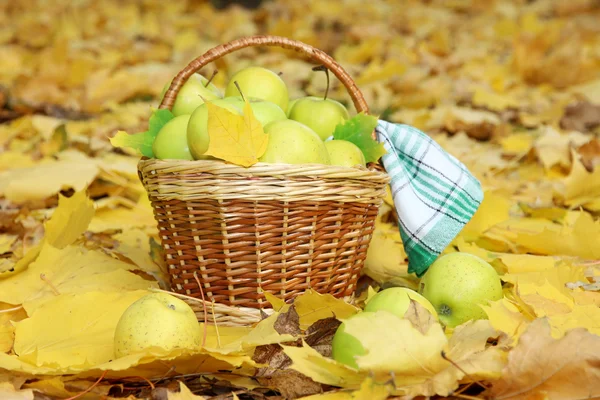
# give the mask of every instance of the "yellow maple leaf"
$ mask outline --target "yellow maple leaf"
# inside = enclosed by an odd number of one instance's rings
[[[567,206],[574,207],[584,206],[588,203],[592,203],[598,200],[600,196],[600,168],[596,167],[591,173],[586,169],[582,163],[579,155],[574,151],[571,152],[574,162],[573,161],[571,170],[569,174],[563,181],[564,187],[561,193]]]
[[[294,302],[295,308],[300,318],[300,327],[304,330],[315,322],[321,319],[333,317],[340,319],[345,319],[359,312],[359,309],[329,294],[324,295],[312,290],[308,290],[296,298]]]
[[[17,322],[27,317],[27,315],[22,307],[18,307],[0,302],[0,353],[11,351],[14,340],[14,329],[13,322]]]
[[[379,283],[387,283],[417,289],[418,283],[416,277],[412,274],[408,274],[408,262],[397,225],[376,220],[375,225],[375,229],[368,248],[363,273]]]
[[[513,97],[507,94],[501,94],[494,92],[488,91],[480,87],[477,87],[473,95],[473,104],[486,107],[492,110],[499,111],[504,110],[508,108],[518,108],[520,105],[519,101]]]
[[[114,230],[121,230],[126,231],[133,228],[146,228],[153,231],[156,231],[156,222],[148,196],[144,194],[139,199],[137,203],[127,202],[127,205],[123,205],[120,199],[111,196],[107,201],[99,204],[93,219],[88,226],[88,230],[92,232],[100,232]]]
[[[78,191],[88,186],[96,177],[99,171],[98,167],[93,159],[86,158],[81,160],[65,159],[57,161],[47,160],[31,167],[14,169],[6,171],[0,175],[0,193],[4,194],[6,198],[17,203],[33,200],[42,200],[57,193],[63,189],[72,188]]]
[[[77,192],[68,198],[59,194],[59,204],[52,217],[45,225],[45,237],[48,243],[57,248],[61,249],[71,244],[85,232],[94,214],[94,203],[88,198],[85,189]]]
[[[502,349],[487,345],[488,339],[498,337],[499,333],[485,320],[477,321],[465,324],[454,330],[453,335],[449,340],[443,332],[440,325],[431,318],[427,321],[419,320],[419,326],[415,326],[410,320],[401,318],[386,312],[376,312],[366,325],[353,324],[352,320],[346,321],[347,326],[346,331],[360,340],[368,354],[356,358],[361,370],[355,370],[322,355],[306,345],[302,347],[292,347],[284,346],[284,351],[293,361],[292,368],[320,383],[346,388],[358,389],[365,378],[371,376],[379,384],[389,383],[392,377],[394,381],[393,395],[419,396],[450,395],[459,385],[459,381],[466,377],[465,372],[473,379],[495,379],[500,376],[506,360],[506,354]],[[460,366],[462,370],[441,357],[441,350],[445,350],[448,357]]]
[[[538,272],[553,269],[556,264],[555,258],[548,256],[540,256],[525,254],[502,254],[499,258],[506,267],[509,274],[516,274],[530,272]]]
[[[549,321],[552,327],[552,336],[556,338],[560,338],[567,332],[573,329],[580,328],[586,328],[591,334],[600,335],[600,309],[596,304],[586,305],[577,305],[575,304],[570,312],[566,313],[552,315],[549,319]]]
[[[207,151],[203,154],[212,156],[241,166],[248,167],[258,162],[258,158],[262,156],[266,150],[268,141],[268,135],[264,133],[262,125],[255,117],[249,103],[246,99],[243,112],[244,116],[237,115],[224,108],[216,106],[208,102],[208,122],[209,144]]]
[[[114,331],[118,321],[125,309],[135,301],[148,293],[146,290],[117,292],[93,291],[83,293],[58,295],[43,304],[32,313],[30,317],[16,324],[15,331],[15,353],[19,355],[19,360],[24,361],[36,366],[51,366],[55,368],[78,366],[90,367],[111,360],[114,356]],[[43,336],[38,334],[44,332]]]
[[[0,281],[0,301],[12,304],[23,304],[29,313],[48,299],[53,297],[58,293],[80,293],[96,290],[126,290],[145,289],[157,286],[156,282],[148,281],[128,270],[136,268],[132,265],[116,259],[98,251],[90,251],[74,245],[67,246],[63,249],[58,249],[48,244],[44,244],[35,262],[31,263],[27,269],[17,274],[12,275]]]
[[[508,196],[501,193],[490,190],[484,191],[484,197],[479,207],[473,216],[463,228],[460,235],[468,241],[475,241],[488,229],[496,224],[509,219],[509,210],[511,206]]]
[[[511,339],[512,343],[515,343],[520,335],[524,332],[528,325],[535,317],[528,318],[527,314],[523,312],[514,304],[505,297],[497,301],[490,302],[490,305],[481,305],[488,317],[490,324],[497,330],[506,333]]]

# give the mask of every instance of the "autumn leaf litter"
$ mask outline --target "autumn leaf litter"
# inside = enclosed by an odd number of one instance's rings
[[[0,360],[0,398],[75,397],[103,377],[84,398],[150,397],[180,399],[211,398],[220,395],[259,399],[281,394],[289,398],[342,399],[457,395],[515,399],[542,397],[564,399],[600,396],[600,310],[599,271],[600,209],[600,92],[599,11],[591,1],[549,2],[408,2],[402,8],[383,2],[271,1],[255,12],[238,7],[218,12],[207,3],[173,4],[105,1],[92,6],[61,1],[43,13],[33,12],[34,1],[0,4],[0,86]],[[422,129],[469,168],[482,183],[486,198],[475,216],[446,250],[474,253],[491,263],[505,282],[505,297],[484,307],[490,320],[472,322],[445,332],[435,321],[417,318],[372,321],[383,326],[378,336],[370,338],[375,351],[362,360],[372,372],[359,372],[330,360],[331,336],[338,323],[359,310],[330,297],[309,292],[252,328],[208,327],[206,347],[193,352],[156,350],[116,360],[111,359],[112,331],[121,312],[138,297],[168,282],[152,212],[136,171],[137,155],[112,147],[118,131],[149,132],[148,121],[162,88],[188,61],[217,44],[242,36],[262,33],[289,36],[321,48],[336,58],[352,74],[375,115]],[[214,83],[222,88],[229,73],[251,64],[281,71],[293,97],[323,93],[325,82],[306,60],[286,51],[247,49],[220,60]],[[366,262],[365,281],[375,286],[393,284],[416,288],[417,279],[407,273],[407,262],[388,197],[380,215]],[[329,96],[349,103],[349,97],[334,79]],[[413,353],[407,361],[391,350],[409,347]],[[402,335],[390,335],[383,327],[393,326]]]

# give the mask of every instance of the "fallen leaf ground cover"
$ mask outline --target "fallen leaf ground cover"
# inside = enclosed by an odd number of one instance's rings
[[[600,24],[600,5],[595,0],[549,1],[365,1],[273,0],[254,10],[235,5],[221,10],[206,1],[119,1],[85,2],[26,0],[0,3],[0,364],[0,399],[70,399],[93,387],[79,398],[249,398],[377,399],[423,396],[512,399],[540,398],[559,399],[600,397]],[[330,360],[331,338],[341,320],[359,309],[311,291],[251,328],[207,327],[205,347],[193,352],[152,350],[139,355],[112,360],[112,335],[119,316],[134,300],[168,283],[152,211],[136,171],[139,156],[109,143],[119,130],[144,133],[163,86],[192,59],[220,43],[251,34],[283,35],[314,45],[332,55],[353,76],[375,115],[389,121],[413,125],[432,136],[442,147],[462,161],[481,182],[486,194],[478,212],[446,250],[473,253],[492,263],[504,281],[504,298],[485,307],[489,319],[469,323],[449,331],[430,319],[379,320],[372,323],[393,326],[400,335],[369,338],[382,346],[364,360],[373,373],[360,373]],[[326,82],[305,58],[284,50],[246,49],[223,58],[207,70],[219,69],[213,82],[222,87],[228,75],[247,65],[260,65],[282,72],[294,97],[323,93]],[[380,214],[367,259],[363,287],[399,285],[415,288],[419,280],[407,272],[407,262],[389,200]],[[350,102],[343,88],[333,78],[329,97]],[[392,350],[411,349],[410,359],[395,358]]]

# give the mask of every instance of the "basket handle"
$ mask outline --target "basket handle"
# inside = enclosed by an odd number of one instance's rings
[[[261,35],[241,38],[216,46],[190,62],[185,68],[178,73],[172,81],[161,102],[159,108],[171,108],[180,89],[190,76],[208,64],[232,52],[246,47],[263,46],[276,46],[297,51],[326,66],[339,80],[346,88],[353,102],[357,112],[363,112],[368,115],[369,110],[364,97],[349,74],[330,56],[323,51],[301,42],[284,37],[267,35]]]

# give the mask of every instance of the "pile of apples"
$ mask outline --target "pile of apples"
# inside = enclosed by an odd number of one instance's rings
[[[327,97],[327,91],[323,97],[308,96],[290,100],[287,86],[279,74],[263,67],[251,66],[240,70],[231,77],[223,93],[207,78],[198,73],[192,75],[181,88],[172,107],[172,112],[175,117],[162,127],[155,139],[152,148],[155,157],[161,159],[201,160],[214,158],[204,154],[207,150],[209,142],[207,101],[238,115],[243,115],[244,99],[249,101],[253,114],[269,137],[266,152],[259,158],[259,162],[274,163],[301,164],[312,163],[352,167],[359,165],[366,166],[365,157],[361,149],[352,142],[344,140],[331,140],[337,125],[349,119],[349,113],[343,104]],[[168,88],[168,83],[164,88],[162,97]]]
[[[367,335],[372,334],[369,322],[370,318],[375,318],[382,313],[390,313],[399,318],[404,318],[412,301],[419,303],[436,320],[444,327],[452,329],[473,320],[488,319],[487,314],[481,306],[487,306],[490,302],[502,299],[503,291],[501,279],[493,266],[483,259],[470,253],[456,252],[443,255],[437,258],[420,280],[418,291],[403,287],[393,287],[382,290],[367,300],[364,310],[342,321],[333,338],[332,345],[332,358],[353,368],[358,369],[356,358],[367,354],[368,350],[361,343],[362,337],[352,336],[346,332],[346,324],[350,319],[365,327],[360,334]]]

